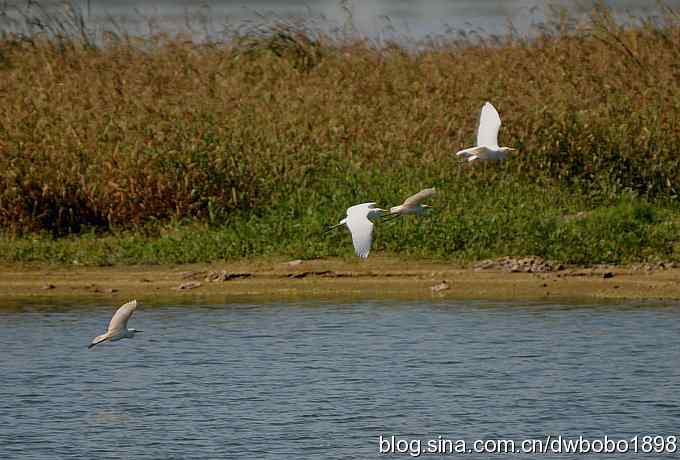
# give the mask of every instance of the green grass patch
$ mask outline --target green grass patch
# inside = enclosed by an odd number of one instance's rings
[[[434,210],[423,218],[410,217],[375,225],[373,252],[460,263],[509,255],[536,255],[558,261],[583,265],[680,259],[677,210],[652,204],[641,198],[627,197],[609,206],[586,210],[586,214],[575,219],[570,217],[583,210],[588,201],[574,193],[561,193],[559,188],[550,189],[536,184],[519,184],[511,178],[495,177],[493,186],[482,180],[472,186],[467,183],[456,186],[438,182],[439,194],[431,200]],[[212,224],[189,222],[148,226],[142,230],[121,230],[99,235],[94,232],[56,238],[47,233],[0,238],[0,262],[50,262],[100,265],[141,263],[148,264],[176,264],[254,258],[279,258],[354,257],[350,235],[345,228],[324,234],[325,227],[343,218],[345,204],[374,200],[385,207],[401,201],[402,195],[388,186],[395,180],[378,175],[378,183],[370,182],[377,192],[370,193],[359,190],[329,197],[317,189],[259,213],[243,212],[232,214],[226,221]]]

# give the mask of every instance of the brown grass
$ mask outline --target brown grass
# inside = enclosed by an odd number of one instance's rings
[[[451,157],[453,152],[473,142],[480,105],[491,99],[504,117],[500,143],[519,147],[523,153],[510,169],[519,178],[551,181],[586,191],[596,199],[631,190],[655,198],[677,196],[680,180],[680,30],[677,14],[669,11],[663,24],[639,21],[636,27],[623,28],[615,23],[606,9],[597,9],[588,24],[567,32],[556,23],[531,41],[510,36],[481,42],[442,41],[418,52],[395,45],[379,50],[360,40],[343,42],[278,25],[271,35],[246,36],[225,45],[204,45],[163,37],[141,44],[128,40],[113,40],[94,48],[78,40],[6,37],[0,43],[0,227],[16,232],[48,229],[58,234],[81,231],[83,225],[103,228],[139,226],[151,221],[197,217],[206,219],[284,202],[304,209],[306,197],[300,190],[312,187],[332,201],[345,204],[348,192],[336,189],[339,182],[350,189],[360,170],[383,170],[386,180],[396,181],[405,168],[426,170],[427,176],[450,182],[479,180]]]

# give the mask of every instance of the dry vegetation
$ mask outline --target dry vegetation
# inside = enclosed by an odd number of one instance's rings
[[[361,40],[339,39],[279,24],[267,34],[242,35],[225,44],[200,44],[160,36],[142,43],[113,36],[96,46],[81,37],[6,36],[0,40],[0,226],[8,236],[47,231],[56,236],[89,231],[144,231],[178,221],[230,226],[239,222],[283,236],[289,223],[306,219],[316,231],[356,201],[397,201],[423,186],[437,185],[443,193],[438,218],[451,234],[437,241],[448,255],[477,246],[491,249],[475,256],[503,255],[514,251],[574,260],[573,253],[503,239],[502,228],[532,228],[536,239],[559,239],[574,228],[576,237],[599,226],[598,215],[586,222],[556,222],[562,213],[603,208],[601,228],[607,228],[607,208],[625,206],[621,223],[663,224],[663,238],[648,248],[643,244],[625,257],[602,252],[598,259],[618,261],[675,255],[672,216],[680,184],[680,17],[670,9],[659,22],[637,20],[635,26],[619,27],[606,9],[598,8],[587,23],[573,29],[564,22],[547,25],[532,41],[511,35],[481,41],[441,40],[416,51],[406,46],[392,45],[379,49]],[[501,144],[520,147],[521,155],[504,165],[469,169],[451,154],[473,141],[480,106],[486,100],[492,100],[502,115]],[[244,246],[222,256],[273,252]],[[439,227],[429,223],[417,239],[427,239]],[[299,232],[294,247],[304,246],[311,233]],[[485,217],[489,234],[473,234]],[[396,244],[384,243],[384,249],[409,251]],[[423,254],[442,255],[433,246]]]

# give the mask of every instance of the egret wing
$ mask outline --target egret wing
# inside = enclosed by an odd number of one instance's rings
[[[483,146],[476,155],[476,158],[487,161],[488,160],[494,161],[499,160],[505,160],[507,157],[507,153],[503,151],[499,150],[490,149]]]
[[[402,206],[407,207],[407,208],[416,206],[428,198],[432,196],[436,193],[436,188],[427,188],[409,197],[403,202]]]
[[[123,305],[116,311],[111,320],[108,327],[108,332],[119,331],[117,330],[127,329],[127,324],[129,319],[134,312],[137,306],[137,300],[133,300]]]
[[[346,210],[347,216],[354,215],[362,215],[366,216],[369,210],[375,208],[376,204],[375,202],[368,202],[352,206]]]
[[[463,156],[464,158],[468,158],[471,156],[475,155],[476,153],[479,149],[479,147],[472,147],[456,152],[457,157],[458,156]]]
[[[491,103],[486,102],[482,108],[477,136],[477,146],[498,147],[498,134],[501,124],[500,116],[497,111]]]
[[[346,224],[351,233],[354,248],[357,255],[362,258],[367,258],[371,248],[372,240],[372,234],[374,225],[368,218],[366,214],[354,213],[348,216]]]

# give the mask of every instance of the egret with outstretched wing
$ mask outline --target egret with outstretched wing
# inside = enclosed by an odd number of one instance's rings
[[[94,338],[92,342],[87,348],[91,348],[105,341],[117,341],[126,338],[133,338],[135,333],[144,332],[140,330],[127,329],[127,325],[128,321],[133,314],[137,306],[137,300],[133,300],[119,307],[110,321],[107,332]]]
[[[329,231],[344,225],[348,228],[352,236],[353,245],[357,256],[366,259],[371,249],[373,228],[374,227],[373,220],[383,217],[386,211],[376,207],[376,202],[370,202],[353,206],[347,209],[347,216],[337,224],[329,228]]]
[[[510,147],[499,147],[498,142],[498,135],[501,124],[501,119],[496,109],[490,102],[486,102],[482,108],[477,135],[477,146],[459,151],[455,155],[462,156],[470,162],[481,160],[481,161],[496,160],[505,160],[510,153],[518,150]]]
[[[409,197],[400,205],[391,207],[389,213],[391,215],[398,215],[415,214],[419,216],[423,214],[427,208],[431,208],[431,206],[421,203],[436,193],[436,188],[427,188]]]

